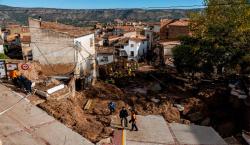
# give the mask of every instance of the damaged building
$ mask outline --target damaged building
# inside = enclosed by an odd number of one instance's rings
[[[55,22],[46,22],[41,20],[29,18],[29,24],[31,36],[31,45],[33,60],[38,61],[42,64],[51,66],[62,65],[71,65],[73,69],[69,70],[67,74],[60,74],[60,70],[54,70],[59,74],[65,76],[65,75],[74,74],[75,78],[79,80],[84,81],[84,84],[90,84],[95,82],[96,74],[96,57],[94,37],[94,32],[81,28],[62,24]]]

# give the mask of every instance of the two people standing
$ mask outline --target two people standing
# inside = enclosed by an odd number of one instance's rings
[[[128,123],[127,116],[128,118],[128,112],[125,107],[122,107],[121,111],[120,112],[119,116],[121,120],[121,124],[123,127],[123,123],[124,121],[125,127],[128,127]],[[135,131],[138,131],[138,128],[136,124],[136,115],[134,110],[132,110],[131,113],[131,121],[130,119],[129,123],[132,123],[132,127],[131,130],[132,132],[135,128]]]

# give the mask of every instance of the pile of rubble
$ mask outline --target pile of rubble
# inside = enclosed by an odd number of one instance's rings
[[[110,128],[111,119],[110,113],[107,107],[111,99],[115,99],[117,105],[117,109],[121,109],[121,106],[126,106],[126,104],[118,99],[117,96],[122,96],[121,93],[122,93],[120,89],[108,84],[101,83],[97,83],[96,87],[92,87],[89,89],[81,93],[76,93],[75,97],[72,97],[59,100],[48,100],[38,106],[40,107],[53,116],[70,128],[74,130],[86,138],[95,143],[103,139],[111,136],[113,132],[113,128]],[[118,113],[118,111],[115,112]]]

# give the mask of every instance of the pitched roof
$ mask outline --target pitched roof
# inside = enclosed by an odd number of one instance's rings
[[[126,32],[131,32],[136,30],[137,29],[133,26],[116,26],[113,28],[117,29],[121,29]]]
[[[137,42],[146,41],[148,39],[146,37],[140,36],[138,37],[133,37],[129,38],[129,40]]]
[[[160,22],[161,27],[163,27],[173,22],[175,20],[171,19],[162,19]]]
[[[169,26],[188,26],[189,25],[189,21],[188,20],[184,20],[180,19],[181,20],[178,20],[174,22],[169,24]]]
[[[93,31],[85,29],[78,27],[76,27],[69,25],[62,24],[54,22],[48,22],[42,21],[41,24],[41,28],[54,31],[57,32],[63,33],[73,37],[78,37],[86,35],[93,33]]]
[[[98,47],[97,49],[96,47],[96,52],[100,54],[113,54],[113,53],[115,49],[114,47]]]

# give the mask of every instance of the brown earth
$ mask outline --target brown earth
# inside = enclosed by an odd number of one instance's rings
[[[118,88],[113,85],[98,82],[96,86],[89,88],[91,89],[86,90],[81,93],[77,93],[75,97],[64,99],[57,101],[49,100],[39,105],[40,107],[70,128],[74,130],[86,138],[95,143],[103,139],[111,136],[113,132],[112,128],[110,128],[111,118],[110,113],[108,109],[108,104],[111,100],[115,102],[117,107],[115,113],[112,115],[118,115],[120,110],[124,105],[128,110],[131,109],[129,102],[133,101],[137,102],[135,106],[137,113],[143,115],[155,114],[159,115],[163,114],[164,118],[168,121],[173,122],[180,122],[180,114],[177,109],[173,107],[168,101],[163,101],[160,103],[156,103],[142,98],[142,96],[126,96],[124,92]],[[84,108],[88,100],[88,99],[92,99],[91,107],[87,110],[84,110]]]
[[[40,73],[39,71],[40,75],[50,76],[57,75],[63,75],[72,73],[74,71],[75,65],[73,64],[63,64],[49,65],[45,65],[39,64],[39,65],[41,68]]]

